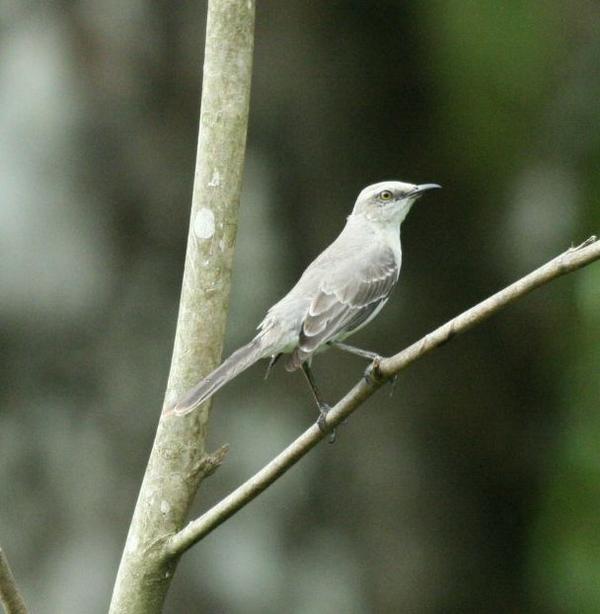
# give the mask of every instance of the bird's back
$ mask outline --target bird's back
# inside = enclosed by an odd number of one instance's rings
[[[400,249],[399,236],[396,232],[396,243],[375,225],[351,216],[338,238],[312,262],[289,293],[271,308],[260,327],[266,338],[281,339],[281,330],[289,331],[284,344],[276,351],[281,352],[295,351],[296,357],[295,365],[336,336],[340,327],[346,332],[349,325],[356,323],[355,329],[362,324],[362,319],[371,313],[390,292],[398,277],[400,266]],[[305,347],[297,351],[304,341]]]

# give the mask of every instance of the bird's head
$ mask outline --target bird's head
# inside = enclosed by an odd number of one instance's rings
[[[415,201],[429,190],[442,188],[440,185],[431,183],[418,185],[396,181],[385,181],[368,186],[361,191],[356,201],[352,215],[362,215],[375,222],[388,223],[401,223],[407,215]]]

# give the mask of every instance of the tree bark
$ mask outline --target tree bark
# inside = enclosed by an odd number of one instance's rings
[[[208,9],[200,122],[191,215],[179,312],[172,361],[164,403],[165,407],[220,362],[230,288],[231,271],[239,205],[246,137],[251,78],[255,7],[254,0],[210,0]],[[205,448],[210,402],[185,417],[161,417],[125,545],[111,601],[110,613],[151,614],[160,612],[179,558],[164,546],[170,538],[181,529],[200,483],[221,462],[225,449],[210,456]]]
[[[4,551],[0,547],[0,603],[4,609],[6,614],[27,614],[27,609],[23,598],[20,592]]]

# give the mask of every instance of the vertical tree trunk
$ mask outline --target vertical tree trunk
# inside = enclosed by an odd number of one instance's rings
[[[0,546],[0,603],[7,614],[27,614],[27,609],[22,596],[18,588],[7,558]]]
[[[172,362],[165,399],[166,406],[198,379],[214,368],[220,360],[225,326],[245,148],[251,78],[255,0],[209,0],[208,11],[200,124],[189,234],[179,313]],[[112,597],[110,613],[151,614],[160,612],[178,560],[170,556],[164,547],[165,541],[181,528],[200,483],[214,464],[205,449],[209,402],[185,417],[161,418],[127,538]]]

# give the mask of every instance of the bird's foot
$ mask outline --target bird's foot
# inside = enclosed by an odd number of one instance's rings
[[[382,382],[382,377],[379,369],[379,365],[382,359],[381,356],[376,355],[371,364],[367,368],[364,373],[363,377],[368,385],[373,385],[377,384]]]
[[[325,403],[319,403],[319,417],[317,421],[317,425],[320,431],[325,434],[330,432],[329,441],[330,445],[331,444],[335,443],[336,437],[336,430],[334,429],[330,430],[327,424],[326,419],[327,415],[330,411],[331,407]]]
[[[380,371],[379,366],[383,357],[377,356],[364,372],[363,377],[368,385],[376,385],[382,383],[384,380]],[[398,377],[397,374],[388,379],[391,384],[390,397],[393,395]]]

